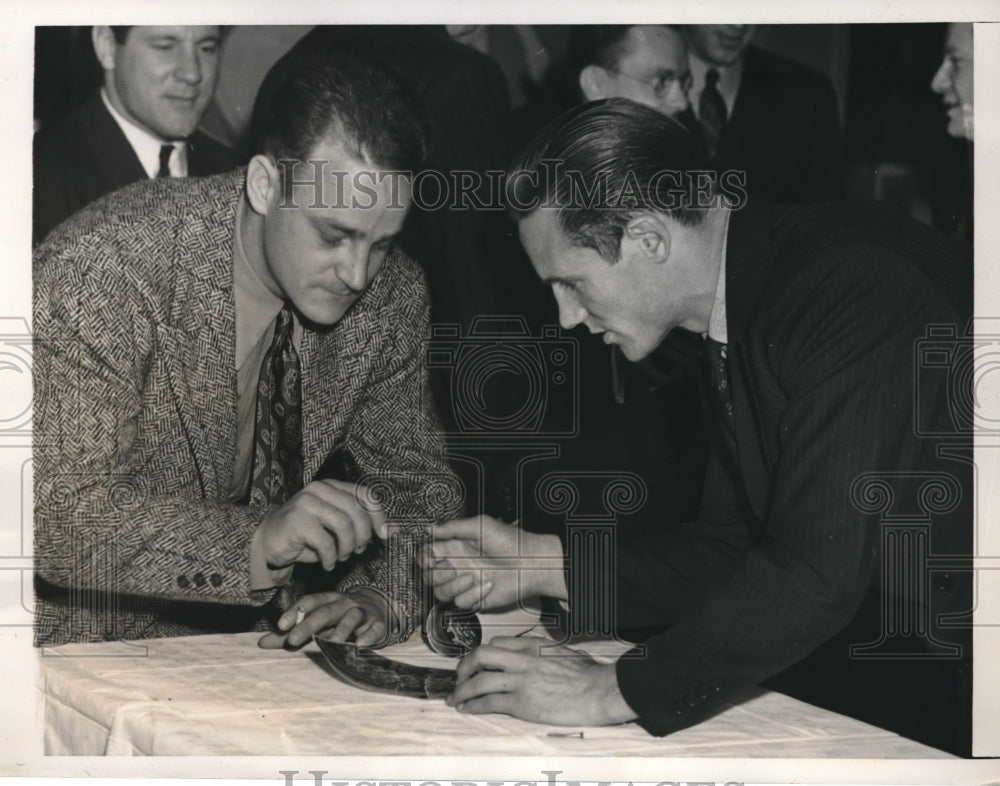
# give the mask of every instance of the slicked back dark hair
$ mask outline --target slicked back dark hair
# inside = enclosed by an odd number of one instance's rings
[[[268,95],[258,102],[254,114],[254,153],[267,153],[277,160],[307,160],[323,140],[335,137],[353,157],[384,169],[417,172],[423,167],[427,152],[427,143],[422,114],[412,93],[384,68],[356,57],[327,56],[305,61],[288,72],[279,82],[270,84]]]
[[[509,171],[507,197],[508,211],[516,222],[525,219],[543,204],[557,207],[560,227],[572,244],[594,249],[612,263],[618,259],[624,228],[634,214],[647,209],[663,213],[687,227],[702,223],[706,210],[685,198],[677,199],[678,180],[657,176],[664,172],[676,173],[683,184],[687,173],[712,171],[701,145],[680,122],[648,107],[626,99],[612,98],[584,104],[564,112],[539,132]],[[611,201],[591,205],[580,199],[579,182],[590,188],[604,177]],[[627,203],[614,201],[614,194],[629,194]]]

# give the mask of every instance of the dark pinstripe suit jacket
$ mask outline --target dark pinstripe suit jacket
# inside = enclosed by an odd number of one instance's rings
[[[143,181],[98,201],[61,226],[34,253],[35,504],[36,643],[147,637],[238,629],[248,625],[248,607],[266,602],[271,593],[248,590],[249,543],[264,511],[226,503],[236,452],[235,321],[232,281],[232,248],[235,208],[243,193],[243,171],[204,179]],[[412,524],[451,517],[459,507],[453,477],[443,461],[443,445],[426,388],[423,342],[428,330],[428,300],[420,270],[400,253],[391,254],[368,291],[334,329],[304,332],[302,347],[304,477],[311,478],[330,451],[342,445],[353,455],[369,483],[382,488],[390,521]],[[339,590],[367,583],[386,591],[407,613],[400,636],[409,634],[417,621],[418,594],[411,566],[412,537],[400,537],[340,567]]]
[[[659,736],[704,720],[744,691],[801,659],[850,623],[867,597],[881,598],[882,516],[925,517],[934,554],[969,554],[971,529],[971,474],[966,463],[936,456],[941,440],[917,435],[917,421],[923,431],[952,431],[947,372],[916,364],[918,344],[932,324],[948,325],[962,333],[971,314],[972,266],[947,240],[919,224],[885,213],[837,204],[780,208],[761,203],[732,213],[727,246],[726,288],[730,379],[736,422],[736,456],[717,445],[710,461],[698,520],[657,538],[619,545],[616,581],[618,627],[662,630],[645,641],[645,657],[622,658],[616,667],[621,692],[647,730]],[[970,581],[965,573],[948,592],[932,592],[926,573],[919,580],[885,591],[934,614],[967,611]],[[951,439],[968,458],[971,443],[968,435]],[[921,487],[936,482],[939,499]],[[931,622],[933,636],[950,635]]]

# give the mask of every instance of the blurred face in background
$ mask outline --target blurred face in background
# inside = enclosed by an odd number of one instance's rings
[[[729,66],[740,58],[750,42],[754,29],[754,25],[689,25],[684,28],[689,48],[699,59],[716,66]]]
[[[687,94],[692,82],[687,59],[687,50],[683,37],[677,30],[661,25],[631,26],[622,42],[623,53],[613,68],[607,69],[592,64],[583,69],[579,76],[581,90],[588,101],[616,97],[627,98],[673,117],[689,107]]]
[[[973,139],[974,102],[973,87],[973,27],[971,23],[952,23],[949,27],[944,58],[931,83],[931,89],[942,97],[948,120],[947,133],[960,138]]]
[[[99,25],[93,32],[95,50],[105,74],[105,88],[109,100],[116,110],[132,122],[164,140],[184,139],[193,133],[213,94],[216,83],[221,29],[217,26],[136,26],[129,29],[120,44],[109,27]]]

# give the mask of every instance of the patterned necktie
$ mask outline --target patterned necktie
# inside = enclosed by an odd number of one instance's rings
[[[170,177],[169,160],[174,151],[174,145],[162,145],[160,149],[159,158],[159,168],[156,178]]]
[[[722,422],[730,436],[735,437],[735,423],[732,398],[729,383],[727,356],[727,345],[710,338],[705,339],[705,351],[709,364],[711,385],[710,386],[713,399],[713,404]]]
[[[257,389],[254,456],[249,501],[251,506],[258,507],[282,504],[303,487],[301,416],[300,363],[292,339],[294,322],[290,306],[286,303],[277,317],[273,341],[262,362]]]
[[[699,99],[699,119],[705,131],[706,141],[710,155],[715,156],[718,151],[719,141],[727,122],[727,110],[723,97],[718,89],[719,73],[714,67],[706,73],[705,84]]]

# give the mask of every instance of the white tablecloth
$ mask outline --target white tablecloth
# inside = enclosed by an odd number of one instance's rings
[[[565,728],[532,724],[501,715],[463,715],[439,701],[413,699],[360,691],[331,677],[314,643],[297,652],[258,649],[257,634],[203,636],[121,643],[67,645],[41,652],[41,686],[45,702],[45,753],[67,755],[429,755],[622,756],[924,758],[949,758],[946,754],[869,725],[775,693],[764,692],[695,727],[661,738],[652,737],[635,724],[602,728]],[[381,652],[387,656],[426,665],[453,666],[455,662],[429,654],[419,637]]]

